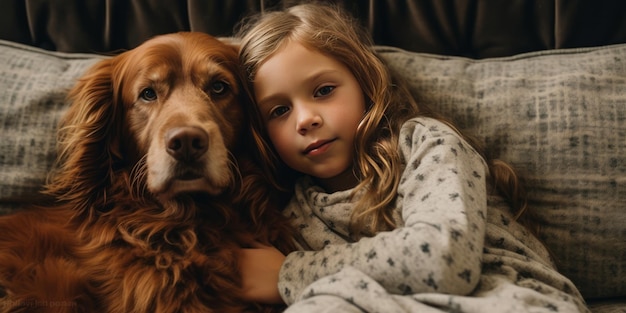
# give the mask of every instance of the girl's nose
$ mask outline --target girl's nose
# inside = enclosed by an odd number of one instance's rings
[[[323,120],[321,116],[314,110],[307,108],[299,107],[297,116],[298,118],[296,127],[298,132],[302,135],[304,135],[308,132],[316,128],[318,128],[323,124]]]

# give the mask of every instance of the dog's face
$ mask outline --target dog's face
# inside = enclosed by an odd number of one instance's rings
[[[170,198],[180,193],[193,192],[206,192],[210,194],[218,194],[233,181],[233,166],[230,151],[238,140],[243,114],[240,93],[240,81],[237,75],[237,49],[207,35],[196,33],[181,33],[157,37],[128,52],[119,56],[119,62],[113,67],[114,91],[124,106],[126,126],[130,134],[129,138],[120,138],[126,153],[137,155],[140,176],[144,174],[148,190],[159,197]]]

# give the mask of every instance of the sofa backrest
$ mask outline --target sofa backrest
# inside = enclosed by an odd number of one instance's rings
[[[498,57],[539,50],[596,46],[626,42],[626,1],[604,0],[586,1],[538,0],[475,0],[453,1],[429,0],[412,1],[398,0],[371,0],[365,1],[333,0],[356,16],[372,33],[376,44],[393,46],[412,51],[477,58]],[[230,36],[241,18],[256,12],[291,5],[302,1],[294,0],[208,1],[204,0],[146,0],[138,1],[116,0],[68,0],[46,1],[3,0],[0,15],[0,39],[18,42],[50,50],[69,52],[109,53],[123,49],[133,48],[154,35],[187,30],[206,32],[215,36]]]
[[[420,103],[425,103],[455,120],[461,127],[487,144],[489,155],[512,163],[521,173],[529,188],[529,208],[537,217],[537,222],[542,226],[541,237],[553,254],[559,270],[575,283],[586,298],[626,297],[626,158],[626,44],[594,48],[545,51],[509,57],[480,60],[414,53],[395,48],[378,46],[377,50],[393,69],[406,78]],[[103,57],[91,54],[66,54],[0,41],[0,214],[7,213],[20,205],[15,199],[31,199],[43,184],[56,156],[56,124],[68,106],[65,98],[68,90],[85,70]]]

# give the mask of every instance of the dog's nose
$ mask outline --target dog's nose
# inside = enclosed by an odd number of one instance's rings
[[[197,127],[178,127],[169,130],[165,136],[166,150],[171,156],[180,161],[189,162],[197,160],[200,157],[208,150],[208,134],[203,130]]]

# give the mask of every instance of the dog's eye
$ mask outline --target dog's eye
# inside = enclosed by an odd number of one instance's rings
[[[146,88],[142,90],[140,94],[140,98],[146,101],[155,101],[157,98],[157,94],[155,90],[151,88]]]
[[[210,93],[214,95],[221,95],[225,94],[228,90],[229,89],[229,85],[226,82],[222,81],[216,81],[210,84]]]

